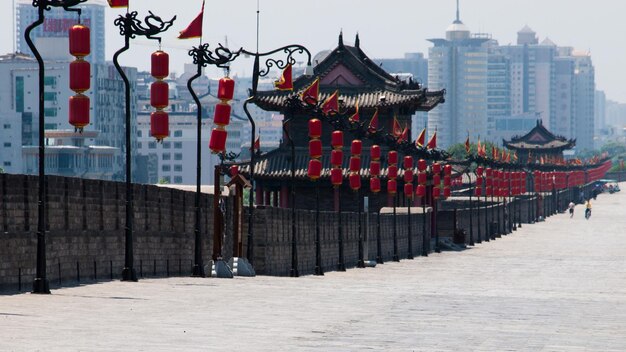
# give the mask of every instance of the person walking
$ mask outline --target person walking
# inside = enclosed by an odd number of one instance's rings
[[[585,204],[585,218],[588,220],[591,215],[591,211],[592,207],[591,203],[591,199],[588,199]]]
[[[570,217],[571,218],[572,218],[574,214],[574,210],[575,204],[574,202],[570,202],[568,206]]]

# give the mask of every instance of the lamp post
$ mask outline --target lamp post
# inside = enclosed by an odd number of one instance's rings
[[[53,7],[61,7],[67,11],[77,12],[80,16],[81,10],[73,7],[87,0],[33,0],[31,5],[37,8],[38,12],[38,18],[26,28],[24,35],[25,41],[35,57],[38,64],[38,122],[39,126],[38,135],[38,216],[36,270],[35,277],[33,283],[33,293],[38,294],[50,294],[49,285],[46,270],[46,231],[47,227],[45,214],[47,205],[45,196],[46,182],[45,172],[44,117],[45,64],[42,57],[33,42],[30,36],[32,31],[45,22],[45,11],[49,11]]]
[[[475,185],[473,190],[471,186],[470,188],[469,197],[469,207],[470,205],[469,214],[469,228],[470,234],[469,239],[469,243],[470,247],[475,245],[473,235],[474,231],[473,230],[473,208],[472,195],[475,191],[475,189],[476,185]],[[471,185],[471,175],[469,171],[467,173],[468,179]]]
[[[131,150],[131,119],[130,96],[130,83],[127,77],[119,63],[119,56],[130,48],[130,39],[139,36],[144,36],[149,39],[161,41],[156,35],[165,31],[171,26],[176,18],[176,15],[169,21],[163,21],[160,17],[156,16],[151,12],[144,20],[145,26],[137,17],[138,13],[134,11],[119,16],[113,23],[119,27],[120,35],[124,36],[125,42],[124,46],[115,53],[113,59],[114,64],[118,72],[124,81],[125,91],[126,162],[126,205],[125,240],[125,262],[122,274],[122,281],[137,281],[137,276],[133,264],[133,207],[132,176],[131,161],[132,157]]]
[[[298,264],[297,242],[295,200],[295,144],[291,136],[291,123],[292,118],[284,120],[283,125],[284,133],[290,146],[291,156],[291,176],[290,174],[291,182],[290,186],[291,226],[292,234],[291,245],[291,262],[290,277],[299,277]]]

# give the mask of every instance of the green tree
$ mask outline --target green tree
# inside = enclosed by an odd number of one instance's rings
[[[158,184],[169,184],[168,180],[164,178],[160,178],[158,181]]]

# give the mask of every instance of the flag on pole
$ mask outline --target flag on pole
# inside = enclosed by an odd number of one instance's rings
[[[302,101],[307,104],[310,105],[315,105],[318,103],[319,95],[319,78],[317,78],[313,83],[302,92],[301,97]]]
[[[374,114],[371,119],[368,126],[368,132],[371,133],[375,133],[378,129],[378,108],[376,108]]]
[[[198,38],[202,37],[203,11],[204,13],[204,0],[203,2],[201,11],[191,23],[183,30],[179,32],[178,39],[183,39]]]
[[[498,160],[498,152],[496,147],[494,146],[492,146],[492,159],[497,160]]]
[[[330,115],[335,114],[339,112],[338,95],[338,90],[337,90],[332,94],[330,95],[322,105],[322,111],[324,115]]]
[[[256,139],[253,145],[252,151],[259,151],[261,147],[260,140],[260,134]]]
[[[416,146],[419,148],[423,148],[425,144],[425,140],[426,128],[424,128],[419,135],[415,142]]]
[[[349,117],[349,121],[354,122],[358,122],[360,121],[359,110],[358,100],[357,99],[355,106],[356,104],[356,109],[355,113],[351,116]]]
[[[407,125],[405,125],[405,127],[402,132],[399,139],[400,142],[404,142],[404,141],[408,140],[408,136],[409,130]]]
[[[293,90],[292,64],[287,64],[287,65],[284,69],[280,78],[280,79],[274,82],[274,85],[277,90],[289,90],[289,91]]]
[[[402,128],[396,116],[394,116],[392,129],[392,133],[393,135],[396,139],[400,137],[402,133]]]
[[[477,143],[477,151],[479,156],[484,157],[485,155],[483,153],[482,146],[480,141],[480,137],[479,136]]]
[[[470,141],[469,134],[465,142],[464,147],[465,145],[465,150],[467,154],[470,154],[470,148],[471,150]]]
[[[436,129],[433,135],[429,141],[427,145],[427,149],[433,149],[437,148],[437,132]]]
[[[109,6],[112,8],[117,8],[128,7],[128,0],[108,0]]]

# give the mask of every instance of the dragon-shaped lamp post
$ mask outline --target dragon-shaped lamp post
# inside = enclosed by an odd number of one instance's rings
[[[209,65],[214,65],[221,68],[228,69],[228,63],[234,60],[240,54],[230,52],[229,50],[220,45],[213,54],[209,49],[209,44],[204,43],[197,47],[193,47],[187,54],[193,58],[193,62],[197,67],[197,72],[187,81],[187,87],[197,106],[197,158],[195,206],[195,225],[194,232],[195,236],[194,249],[194,263],[192,272],[192,276],[197,277],[206,277],[204,270],[202,257],[201,232],[201,208],[200,204],[201,192],[201,180],[202,126],[202,106],[200,101],[192,86],[193,81],[202,75],[202,69]]]
[[[53,7],[61,7],[67,11],[77,12],[80,17],[81,10],[78,8],[72,8],[87,0],[32,0],[32,6],[38,8],[38,19],[26,28],[24,36],[26,42],[35,57],[38,64],[38,83],[39,87],[38,104],[39,122],[38,139],[39,154],[38,157],[38,216],[36,270],[33,286],[33,293],[40,294],[49,294],[50,292],[46,272],[46,243],[45,232],[47,227],[46,220],[46,205],[45,188],[46,184],[45,173],[44,120],[44,90],[45,64],[42,57],[36,48],[30,36],[31,32],[37,27],[44,23],[45,17],[45,11],[49,11]]]
[[[145,17],[144,24],[137,18],[138,13],[134,11],[119,16],[113,23],[119,27],[120,35],[124,36],[125,42],[124,46],[115,53],[113,57],[113,61],[116,68],[124,82],[125,90],[126,163],[126,199],[125,206],[126,210],[125,233],[125,261],[122,273],[122,281],[137,281],[137,276],[133,264],[133,200],[131,158],[132,160],[131,147],[131,118],[130,95],[130,82],[119,63],[119,56],[130,48],[130,39],[134,39],[138,36],[144,36],[149,39],[158,40],[160,45],[161,38],[155,36],[160,33],[164,32],[171,27],[176,17],[175,15],[170,21],[163,21],[160,17],[156,16],[151,12]]]

